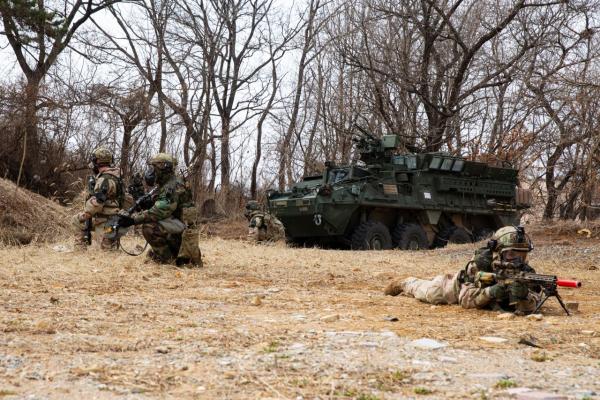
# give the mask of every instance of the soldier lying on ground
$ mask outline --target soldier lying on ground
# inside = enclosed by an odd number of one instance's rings
[[[130,216],[121,214],[118,223],[120,227],[126,227],[143,223],[142,232],[144,237],[152,248],[148,253],[149,258],[160,263],[174,263],[179,266],[187,264],[202,266],[201,254],[199,246],[199,232],[197,226],[196,209],[193,203],[190,189],[186,185],[182,178],[178,177],[174,172],[177,162],[175,158],[165,153],[160,153],[149,160],[149,168],[145,175],[146,185],[151,186],[158,185],[158,192],[153,204],[149,209],[138,212]]]
[[[89,177],[86,191],[85,202],[83,211],[76,215],[74,219],[77,230],[76,247],[83,249],[90,243],[92,230],[97,236],[102,238],[101,243],[101,249],[115,249],[117,245],[116,240],[104,237],[104,225],[112,215],[117,214],[126,201],[126,195],[124,191],[119,169],[112,167],[113,161],[112,153],[104,148],[97,148],[92,152],[90,166],[95,175]]]
[[[283,224],[274,215],[262,210],[258,202],[253,199],[246,204],[246,210],[244,214],[249,222],[249,228],[248,239],[256,242],[273,241],[281,240],[285,238],[285,232]]]
[[[532,243],[521,227],[506,226],[500,229],[493,235],[486,248],[478,249],[472,259],[464,269],[453,275],[449,274],[437,276],[431,280],[425,280],[412,277],[390,283],[386,288],[384,294],[394,296],[403,294],[431,304],[459,304],[464,308],[473,308],[503,310],[513,311],[517,314],[528,314],[535,310],[540,299],[539,295],[529,290],[528,286],[521,282],[512,282],[508,284],[501,282],[493,282],[489,284],[479,280],[480,272],[493,272],[494,264],[498,261],[522,265],[525,272],[536,273],[526,262],[528,253],[533,249]]]

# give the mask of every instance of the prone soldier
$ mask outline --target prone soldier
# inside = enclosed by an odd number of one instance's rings
[[[527,284],[519,280],[502,281],[482,279],[480,277],[493,275],[495,265],[502,263],[521,266],[521,273],[535,274],[534,270],[526,262],[528,253],[533,249],[532,243],[522,227],[505,226],[496,231],[489,242],[487,248],[478,249],[464,269],[454,274],[439,275],[431,280],[425,280],[412,277],[390,283],[385,289],[384,294],[395,296],[401,293],[427,303],[434,304],[459,304],[464,308],[497,309],[512,311],[518,314],[526,314],[536,311],[541,300],[539,294],[531,290]]]
[[[249,222],[249,226],[248,239],[256,242],[275,241],[281,240],[285,238],[285,230],[283,224],[273,215],[260,209],[259,202],[252,200],[246,204],[245,216]]]

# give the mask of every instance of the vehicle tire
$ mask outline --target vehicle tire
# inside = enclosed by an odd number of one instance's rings
[[[368,221],[361,223],[354,231],[351,240],[351,248],[357,250],[386,250],[392,248],[392,241],[390,233],[387,227],[383,223],[375,221]]]
[[[450,226],[439,231],[435,238],[434,243],[432,247],[436,248],[440,248],[445,247],[448,243],[459,244],[471,243],[472,239],[468,232],[463,228],[458,227],[454,226]]]
[[[473,241],[471,235],[463,228],[459,227],[455,227],[451,233],[448,239],[449,244],[450,243],[457,244],[461,244],[472,243]]]
[[[415,223],[408,223],[406,224],[398,224],[395,228],[393,234],[393,239],[394,247],[403,250],[423,250],[429,248],[429,244],[425,230],[419,225]]]

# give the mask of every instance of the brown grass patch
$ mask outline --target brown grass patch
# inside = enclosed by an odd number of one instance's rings
[[[65,208],[51,200],[22,188],[17,188],[15,184],[10,181],[0,178],[0,243],[9,244],[26,244],[38,241],[55,241],[59,239],[64,239],[69,230],[68,214]]]

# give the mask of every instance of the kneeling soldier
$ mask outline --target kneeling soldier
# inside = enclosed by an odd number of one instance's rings
[[[176,176],[175,169],[177,162],[175,158],[165,153],[159,153],[148,161],[149,167],[145,177],[146,182],[149,186],[158,185],[158,191],[153,205],[149,209],[136,213],[131,216],[119,215],[119,226],[125,227],[133,225],[142,224],[142,234],[152,248],[148,256],[159,263],[174,263],[180,265],[190,264],[197,266],[202,266],[201,254],[199,246],[199,234],[196,224],[196,214],[190,190],[182,179]]]
[[[110,151],[102,147],[94,150],[91,156],[90,167],[95,175],[89,177],[86,192],[86,198],[83,211],[75,216],[75,222],[78,234],[75,245],[85,250],[85,246],[91,244],[91,232],[94,231],[97,236],[102,238],[101,243],[101,249],[115,249],[118,241],[104,237],[104,224],[124,206],[125,196],[119,169],[112,167],[113,157]]]

